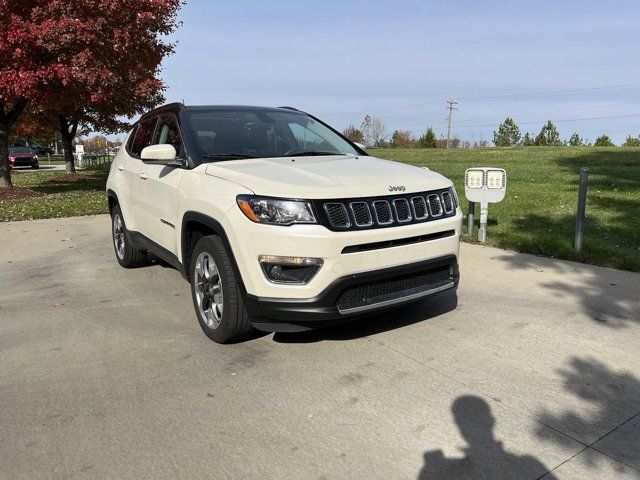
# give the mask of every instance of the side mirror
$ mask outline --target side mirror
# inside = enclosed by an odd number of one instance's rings
[[[141,158],[144,163],[178,166],[183,166],[182,162],[176,159],[177,153],[175,147],[169,144],[159,144],[157,145],[151,145],[144,148],[141,153]]]

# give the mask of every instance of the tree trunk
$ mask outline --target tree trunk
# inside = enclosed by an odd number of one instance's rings
[[[9,160],[9,136],[12,127],[24,110],[27,104],[27,99],[19,99],[8,112],[5,112],[5,103],[0,100],[0,187],[13,187],[12,183]]]
[[[10,167],[8,155],[9,142],[8,136],[9,132],[7,127],[5,118],[0,118],[0,187],[12,187],[12,182],[10,172]]]
[[[65,174],[72,174],[76,173],[73,151],[73,140],[76,134],[78,125],[78,121],[71,121],[61,114],[59,116],[61,138],[65,157]]]

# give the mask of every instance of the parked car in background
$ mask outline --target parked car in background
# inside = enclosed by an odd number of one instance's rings
[[[37,143],[35,143],[30,146],[36,155],[52,155],[55,153],[53,149],[49,148],[50,147],[43,146]]]
[[[9,147],[9,162],[11,168],[18,167],[30,167],[33,169],[38,169],[39,167],[38,157],[30,147],[20,146]]]

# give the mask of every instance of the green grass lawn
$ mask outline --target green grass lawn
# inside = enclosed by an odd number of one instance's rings
[[[469,203],[464,199],[464,170],[474,166],[489,166],[505,168],[507,172],[507,193],[502,203],[490,205],[487,243],[494,246],[535,254],[574,260],[640,272],[640,148],[551,147],[528,147],[524,148],[457,149],[398,149],[370,150],[371,155],[426,167],[453,179],[466,215]],[[585,235],[582,254],[575,253],[573,246],[579,171],[582,166],[590,168]],[[479,215],[479,205],[476,205],[476,219]]]
[[[14,186],[31,190],[42,195],[37,197],[11,200],[0,200],[0,221],[25,220],[109,213],[105,190],[106,179],[109,172],[103,169],[78,172],[86,177],[84,181],[68,182],[58,180],[64,173],[59,171],[17,173],[12,176]]]

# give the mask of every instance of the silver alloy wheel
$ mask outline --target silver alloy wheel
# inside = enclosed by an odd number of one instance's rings
[[[193,283],[195,291],[199,314],[201,318],[209,328],[216,329],[221,323],[223,312],[223,299],[222,282],[218,268],[212,256],[207,252],[201,252],[197,258],[195,266]]]
[[[123,223],[120,214],[116,213],[113,218],[113,239],[115,247],[116,253],[119,259],[124,259],[125,251],[125,231]]]

